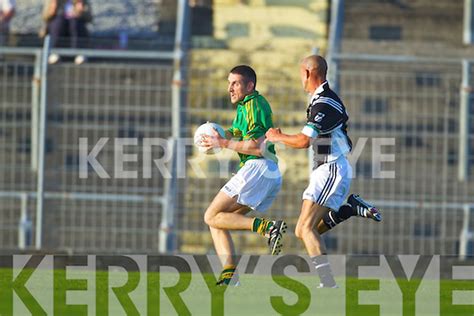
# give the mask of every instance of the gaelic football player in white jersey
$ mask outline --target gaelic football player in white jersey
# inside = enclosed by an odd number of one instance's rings
[[[302,197],[303,201],[300,215],[296,226],[295,235],[304,242],[305,247],[315,266],[321,281],[320,287],[337,287],[327,258],[325,245],[320,235],[350,217],[356,215],[379,221],[383,218],[377,209],[357,196],[353,194],[346,200],[350,187],[352,175],[352,169],[346,157],[352,148],[352,143],[347,134],[347,126],[348,116],[344,105],[336,93],[331,90],[326,80],[327,70],[327,64],[323,57],[314,55],[304,58],[300,66],[300,73],[303,86],[305,91],[311,94],[311,100],[307,110],[307,123],[299,134],[293,135],[283,134],[280,129],[271,128],[266,134],[267,141],[278,142],[294,148],[307,148],[312,145],[315,155],[315,168],[311,175],[309,184]]]

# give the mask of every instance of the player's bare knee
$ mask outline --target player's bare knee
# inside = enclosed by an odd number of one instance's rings
[[[297,225],[295,229],[295,236],[299,239],[303,239],[303,231],[301,227],[303,225]]]
[[[296,237],[300,239],[304,239],[305,236],[312,233],[312,227],[308,226],[310,225],[303,224],[297,225],[295,232]]]
[[[208,209],[205,213],[204,215],[204,219],[205,223],[209,226],[213,226],[215,214]]]
[[[297,226],[295,229],[295,235],[298,239],[302,239],[302,235],[299,229],[298,228]]]

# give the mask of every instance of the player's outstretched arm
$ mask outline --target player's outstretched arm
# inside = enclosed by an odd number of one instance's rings
[[[229,139],[231,140],[225,140],[221,143],[221,147],[230,149],[243,154],[258,156],[263,156],[261,147],[263,142],[265,138],[263,135],[261,138],[257,139],[244,140],[240,141]]]
[[[290,147],[300,149],[309,147],[311,138],[305,134],[301,133],[295,135],[291,135],[283,133],[279,128],[270,128],[266,133],[266,139],[274,143],[278,142]]]
[[[211,148],[219,147],[223,148],[227,148],[243,154],[258,156],[263,156],[261,147],[265,137],[263,136],[257,139],[254,139],[239,141],[231,139],[222,138],[215,130],[212,136],[204,135],[200,146]]]

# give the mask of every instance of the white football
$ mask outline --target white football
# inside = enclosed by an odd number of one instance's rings
[[[211,122],[207,122],[198,127],[194,134],[194,143],[197,147],[200,152],[207,154],[214,154],[220,151],[221,150],[220,146],[219,148],[212,148],[208,149],[205,147],[201,146],[202,137],[205,135],[213,136],[212,135],[213,130],[217,130],[221,137],[225,138],[225,132],[224,130],[219,124]]]

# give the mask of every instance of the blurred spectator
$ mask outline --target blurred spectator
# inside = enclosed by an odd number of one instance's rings
[[[78,40],[88,37],[88,32],[86,24],[92,21],[91,8],[87,0],[47,0],[46,3],[43,14],[43,18],[46,24],[46,31],[51,37],[51,47],[55,47],[62,38],[68,38],[70,42],[68,46],[72,48],[78,47]],[[60,57],[56,54],[51,54],[48,61],[52,64],[58,62]],[[75,58],[75,64],[81,64],[85,61],[85,57],[80,55]]]
[[[0,46],[6,45],[8,43],[9,27],[10,22],[13,17],[15,13],[15,1],[13,0],[0,0]]]

